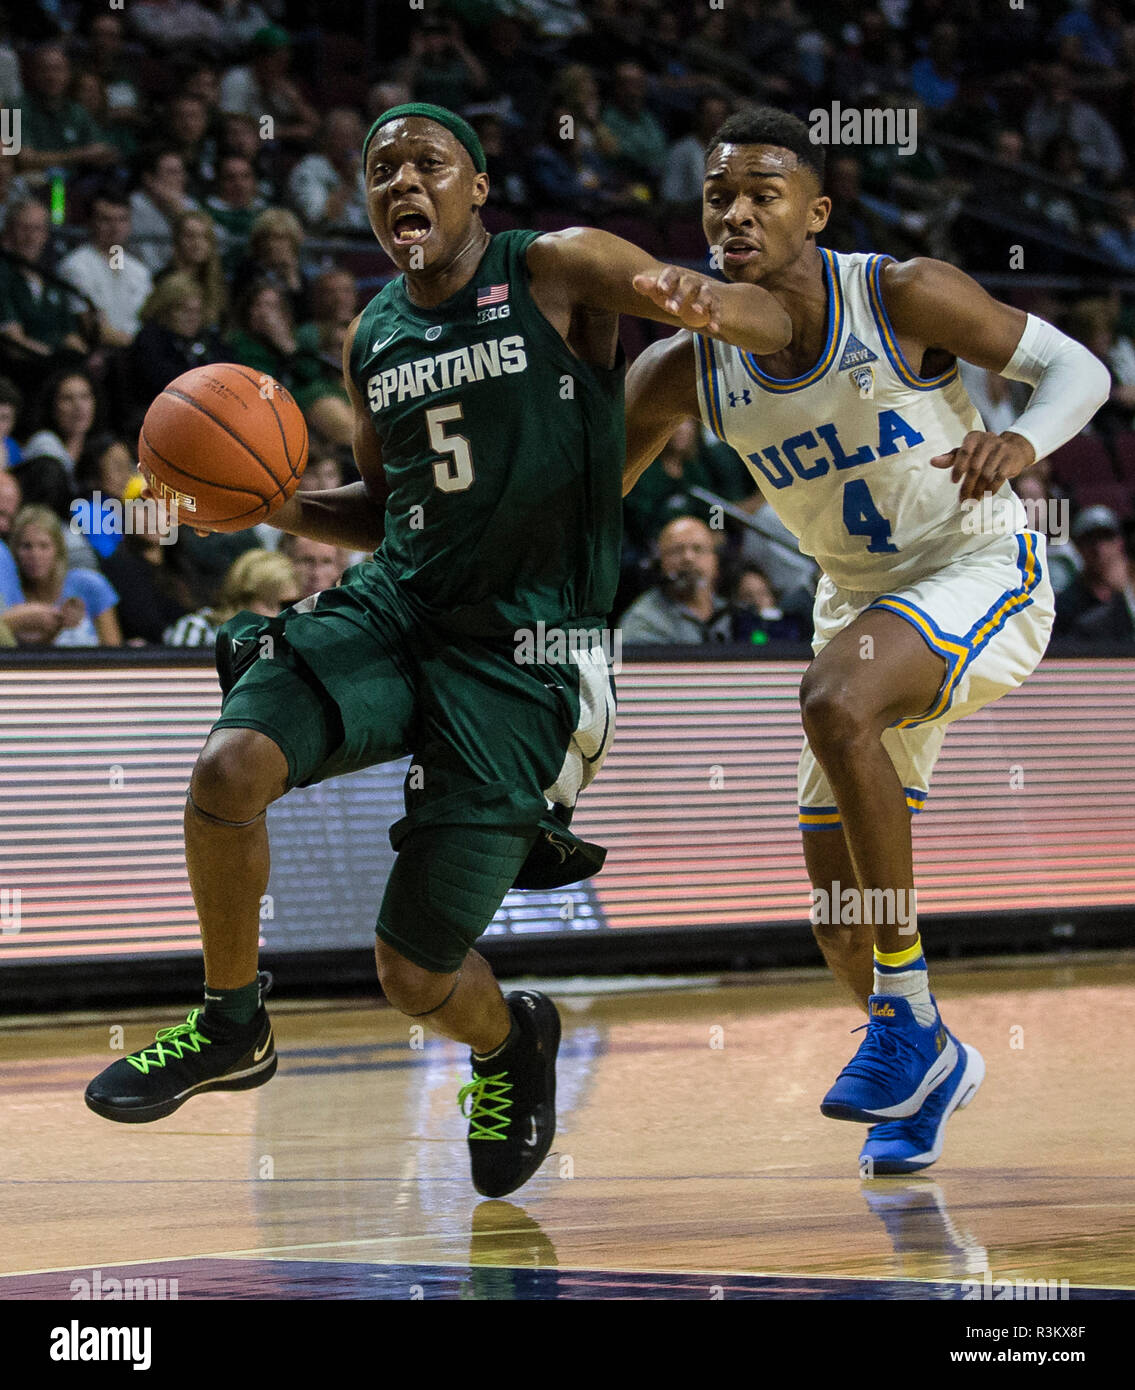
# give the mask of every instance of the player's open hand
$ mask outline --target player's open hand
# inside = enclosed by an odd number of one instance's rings
[[[961,484],[959,500],[976,499],[997,492],[1004,482],[1017,476],[1035,461],[1035,454],[1031,444],[1022,436],[1009,432],[1002,434],[980,431],[968,432],[961,445],[947,453],[933,457],[929,462],[937,468],[950,469],[953,481]]]
[[[666,312],[675,316],[687,328],[697,331],[706,331],[712,334],[720,332],[718,287],[704,276],[673,266],[667,266],[658,273],[642,272],[633,277],[634,289]]]

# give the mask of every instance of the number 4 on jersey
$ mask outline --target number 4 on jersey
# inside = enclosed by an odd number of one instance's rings
[[[897,553],[898,548],[890,542],[891,524],[877,509],[865,481],[861,479],[852,479],[845,484],[843,492],[843,520],[850,535],[869,537],[867,551],[874,554],[887,553]]]

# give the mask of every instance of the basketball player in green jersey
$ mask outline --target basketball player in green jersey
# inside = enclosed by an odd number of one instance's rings
[[[472,1048],[473,1080],[464,1089],[474,1186],[486,1196],[506,1195],[533,1175],[552,1145],[559,1018],[549,999],[529,989],[504,998],[485,960],[472,949],[511,887],[554,887],[594,874],[604,852],[575,838],[567,827],[577,794],[598,771],[613,734],[614,694],[601,634],[615,591],[619,561],[624,433],[618,314],[628,313],[695,330],[763,355],[789,342],[789,317],[766,291],[664,266],[625,241],[595,229],[489,235],[477,214],[489,191],[481,145],[467,123],[442,108],[412,104],[385,112],[363,146],[370,219],[378,240],[400,271],[351,325],[344,348],[344,374],[355,414],[354,450],[362,482],[328,492],[298,494],[273,516],[273,525],[310,539],[377,552],[334,589],[301,601],[274,620],[239,614],[217,640],[224,707],[193,771],[185,817],[187,864],[204,940],[206,1004],[143,1050],[115,1062],[88,1086],[87,1105],[106,1118],[133,1123],[165,1117],[198,1091],[256,1087],[273,1075],[277,1058],[257,976],[259,904],[270,874],[265,808],[292,788],[410,755],[405,816],[390,831],[397,856],[377,918],[376,964],[385,995],[395,1009]]]

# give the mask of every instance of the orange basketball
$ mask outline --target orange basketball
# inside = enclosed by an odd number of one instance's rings
[[[145,415],[139,439],[139,462],[154,495],[176,504],[180,525],[199,523],[215,531],[239,532],[267,519],[294,494],[308,459],[308,434],[305,419],[291,394],[272,378],[239,364],[224,363],[195,368],[172,381],[153,402]]]

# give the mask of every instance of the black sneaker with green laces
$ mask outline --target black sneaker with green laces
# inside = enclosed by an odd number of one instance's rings
[[[224,1030],[205,1024],[202,1008],[193,1009],[184,1024],[158,1031],[153,1045],[119,1059],[93,1079],[85,1092],[86,1105],[95,1113],[110,1120],[127,1123],[148,1123],[170,1115],[192,1096],[210,1091],[241,1091],[262,1085],[274,1075],[277,1065],[272,1025],[262,1001],[254,1018],[246,1025],[229,1024]]]
[[[508,994],[505,1001],[517,1025],[515,1038],[486,1060],[472,1056],[473,1080],[460,1090],[458,1103],[469,1120],[468,1140],[474,1188],[485,1197],[504,1197],[531,1179],[549,1152],[555,1136],[555,1066],[561,1030],[558,1012],[550,999],[532,990]]]

